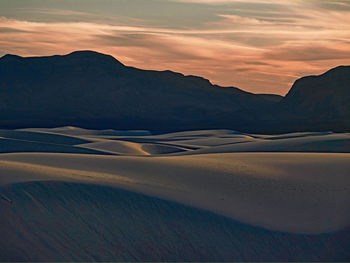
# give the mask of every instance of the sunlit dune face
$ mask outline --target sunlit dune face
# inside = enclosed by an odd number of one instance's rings
[[[146,69],[164,70],[168,69],[186,74],[200,75],[209,79],[214,83],[227,86],[235,86],[256,93],[272,93],[285,94],[296,79],[304,75],[321,73],[332,67],[344,64],[350,64],[350,1],[333,1],[251,0],[247,1],[231,0],[177,0],[119,1],[76,0],[74,6],[67,0],[54,2],[28,0],[21,4],[9,2],[0,3],[0,55],[11,53],[25,56],[63,54],[74,50],[89,49],[111,54],[125,64]]]

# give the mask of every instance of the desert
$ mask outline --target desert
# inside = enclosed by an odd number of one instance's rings
[[[140,251],[125,250],[118,257],[106,243],[100,251],[99,244],[107,241],[104,233],[112,235],[114,240],[123,243],[130,233],[119,232],[111,226],[119,223],[119,218],[111,220],[122,199],[132,205],[123,208],[130,212],[123,215],[125,222],[120,222],[120,232],[128,220],[149,220],[146,227],[139,222],[138,228],[155,233],[143,237],[157,253],[144,253],[140,260],[197,260],[201,258],[212,258],[208,252],[188,251],[184,254],[166,254],[162,245],[155,245],[160,229],[170,232],[168,222],[169,213],[176,217],[180,212],[185,219],[203,213],[216,223],[222,220],[227,221],[225,228],[218,230],[216,238],[222,235],[231,242],[235,236],[226,236],[241,224],[257,234],[250,244],[254,248],[267,249],[271,246],[284,247],[295,238],[307,243],[305,250],[297,253],[283,252],[282,259],[298,259],[308,251],[310,259],[325,260],[335,257],[345,259],[348,255],[348,236],[350,217],[350,162],[349,133],[295,133],[273,136],[246,134],[228,130],[209,130],[180,132],[152,135],[148,133],[85,130],[72,127],[64,127],[57,129],[24,129],[12,131],[2,131],[0,164],[1,174],[0,178],[1,210],[12,215],[1,218],[1,236],[7,236],[1,243],[3,260],[58,260],[62,254],[65,260],[95,259],[104,260],[128,260],[141,256]],[[224,260],[255,260],[258,254],[240,254],[230,253],[211,244],[213,254]],[[329,241],[336,249],[321,255],[320,243],[331,240],[335,235],[345,236],[341,243]],[[198,233],[198,242],[204,242],[203,246],[215,241],[202,240],[205,230],[201,229],[196,232],[184,232],[182,238],[193,243],[193,233]],[[90,249],[78,252],[79,238],[84,239]],[[179,222],[179,229],[191,229],[191,222]],[[264,233],[271,237],[270,244],[262,243],[260,239]],[[271,260],[280,253],[276,251],[264,256],[265,260]],[[144,209],[143,203],[155,206],[156,211]],[[84,215],[70,219],[74,213],[80,213],[78,209],[83,209]],[[20,253],[11,254],[13,245]],[[170,235],[166,242],[177,242]],[[163,245],[172,252],[172,244]],[[95,236],[93,243],[90,235],[91,230]],[[27,239],[37,240],[33,243],[24,241]],[[134,215],[133,209],[142,209]],[[16,147],[17,143],[22,146],[21,151]],[[248,237],[241,233],[243,241]],[[169,206],[167,210],[163,210],[163,205]],[[81,207],[92,206],[91,210]],[[294,244],[297,251],[300,244]],[[23,140],[28,147],[23,147]],[[176,206],[182,207],[179,212]],[[67,241],[69,246],[62,245]]]

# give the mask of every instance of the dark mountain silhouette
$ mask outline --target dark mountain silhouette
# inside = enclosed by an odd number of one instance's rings
[[[225,128],[253,132],[272,132],[318,129],[345,129],[350,127],[345,121],[349,115],[350,71],[349,67],[337,68],[319,77],[309,77],[298,80],[285,98],[275,95],[249,93],[233,87],[222,87],[212,84],[204,78],[184,75],[169,71],[156,71],[142,70],[125,66],[114,58],[110,56],[90,51],[79,51],[63,56],[39,57],[25,58],[13,55],[6,55],[0,59],[0,128],[12,128],[73,125],[88,128],[145,129],[156,131],[169,131],[194,129]]]
[[[280,109],[284,118],[294,123],[298,122],[306,128],[311,128],[312,126],[317,129],[344,130],[350,130],[350,66],[340,66],[329,71],[319,76],[310,76],[302,78],[296,81],[287,95],[281,102]]]

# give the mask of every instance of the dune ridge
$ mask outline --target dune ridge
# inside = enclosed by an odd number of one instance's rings
[[[12,238],[14,246],[19,246],[23,253],[19,255],[19,259],[39,260],[41,252],[44,260],[110,260],[171,260],[170,251],[176,247],[185,254],[175,259],[192,260],[212,259],[209,252],[223,260],[232,260],[227,251],[239,248],[232,256],[242,260],[258,260],[257,255],[268,248],[262,242],[271,242],[271,246],[279,246],[284,253],[270,252],[263,253],[265,260],[300,259],[321,260],[350,258],[346,248],[350,242],[349,228],[350,224],[350,156],[349,133],[301,133],[274,135],[249,134],[226,130],[192,131],[153,135],[144,131],[93,131],[69,127],[54,129],[31,129],[1,132],[0,177],[0,207],[6,215],[1,219],[6,228],[4,234]],[[180,240],[174,238],[177,234],[169,230],[169,213],[175,216],[174,212],[167,208],[163,211],[158,205],[168,207],[187,206],[188,215],[178,213],[177,217],[184,217],[180,229],[188,229],[184,238],[191,249],[180,248],[173,244],[164,245],[169,254],[159,253],[161,247],[154,248],[155,241],[161,238],[152,236],[151,242],[157,256],[153,258],[141,248],[134,250],[128,245],[124,254],[116,255],[111,247],[106,248],[102,254],[85,252],[77,253],[79,231],[71,236],[66,233],[45,234],[44,228],[39,228],[38,239],[33,238],[36,234],[32,228],[25,228],[31,219],[19,210],[27,205],[34,208],[32,215],[37,226],[56,217],[65,222],[61,215],[52,210],[51,205],[66,200],[59,207],[74,217],[81,201],[87,209],[77,223],[90,225],[93,215],[89,213],[87,207],[97,202],[92,195],[95,191],[106,201],[117,193],[131,193],[126,195],[136,197],[130,204],[138,207],[139,196],[145,206],[155,202],[158,208],[149,213],[141,208],[144,217],[157,218],[161,228],[156,230],[156,225],[147,225],[152,231],[166,231],[171,237],[162,237],[176,243]],[[212,233],[212,240],[221,239],[231,243],[224,248],[215,248],[215,243],[204,243],[202,252],[200,243],[205,234],[192,224],[190,219],[199,213],[211,213],[210,220],[219,234]],[[102,218],[110,217],[109,212],[102,207],[96,210],[100,217],[101,225],[86,226],[88,233],[107,233],[113,223],[108,219],[104,224]],[[234,236],[239,232],[239,238],[247,240],[252,238],[241,229],[250,229],[252,234],[255,230],[258,238],[253,243],[250,252],[241,252]],[[32,247],[21,242],[19,236],[36,239],[39,247],[34,254],[30,254]],[[122,240],[127,236],[130,244],[133,233],[114,232],[113,237]],[[0,250],[0,255],[7,255],[4,259],[10,259],[14,252],[7,245]],[[321,247],[327,238],[332,241],[323,255]],[[135,219],[133,209],[125,210],[124,216]],[[286,248],[292,243],[299,252],[294,255]],[[72,237],[72,250],[62,245]],[[192,231],[199,231],[200,236],[196,242]],[[17,148],[4,147],[15,140]],[[221,219],[227,223],[224,228],[218,226]],[[18,229],[9,221],[14,216]],[[50,191],[61,193],[54,198]],[[62,147],[70,147],[71,151],[62,151]],[[76,195],[66,189],[77,190]],[[34,144],[21,144],[24,140]],[[36,143],[42,145],[39,152]],[[58,256],[63,250],[62,259]],[[307,248],[303,253],[302,245]],[[62,223],[65,230],[67,223]]]
[[[350,257],[347,247],[350,243],[348,236],[349,230],[340,231],[330,234],[308,235],[288,234],[254,227],[211,213],[164,200],[106,186],[58,181],[39,181],[0,186],[0,191],[11,203],[0,198],[0,212],[9,216],[0,218],[0,234],[8,239],[0,238],[0,261],[53,261],[57,262],[78,261],[96,261],[100,262],[113,261],[227,261],[345,261]]]

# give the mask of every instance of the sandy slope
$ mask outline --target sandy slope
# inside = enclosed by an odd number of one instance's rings
[[[81,147],[94,150],[111,153],[111,154],[122,155],[148,155],[149,153],[143,150],[141,145],[140,144],[126,141],[115,141],[107,140],[103,139],[105,140],[101,140],[81,145]]]
[[[113,185],[127,189],[179,202],[223,214],[244,222],[265,227],[269,229],[301,233],[319,233],[337,230],[348,226],[350,221],[350,180],[348,171],[350,170],[350,155],[344,154],[282,154],[273,153],[217,154],[182,156],[154,157],[100,156],[90,155],[46,154],[28,153],[30,154],[4,154],[0,156],[0,168],[7,170],[1,178],[3,184],[12,182],[33,181],[32,175],[59,180],[73,180],[79,182],[87,182],[98,184]]]
[[[186,154],[193,154],[235,152],[319,152],[350,153],[350,134],[325,134],[321,135],[315,134],[300,136],[290,136],[285,135],[285,137],[256,138],[253,140],[242,140],[241,142],[237,141],[237,143],[218,144],[208,148],[203,148]]]
[[[231,261],[346,261],[350,256],[350,251],[346,248],[350,247],[349,230],[329,234],[311,235],[290,234],[267,230],[243,224],[227,218],[167,201],[109,187],[89,184],[66,183],[55,181],[12,184],[0,187],[0,237],[0,261],[8,262],[16,261],[73,262],[71,261],[129,262],[140,261],[144,262],[173,261],[187,262],[192,261],[216,262]]]
[[[150,135],[152,134],[148,131],[142,130],[138,130],[132,131],[134,130],[126,131],[119,131],[110,129],[106,130],[89,130],[81,128],[70,126],[64,126],[66,127],[50,128],[34,128],[20,129],[17,131],[23,131],[36,132],[54,134],[59,134],[71,136],[141,136]]]
[[[350,246],[350,135],[330,133],[301,133],[274,135],[243,134],[227,130],[192,131],[155,135],[142,131],[93,131],[70,127],[51,129],[31,129],[0,132],[0,204],[2,228],[0,234],[12,240],[0,245],[0,260],[71,260],[165,260],[169,259],[190,260],[216,259],[229,260],[321,260],[344,260],[350,258],[346,247]],[[104,204],[108,200],[121,200],[133,196],[125,193],[114,199],[117,189],[129,190],[135,195],[124,212],[107,210],[101,207],[94,212],[90,209],[95,202],[94,195],[105,196],[97,203]],[[134,243],[129,240],[135,234],[126,223],[135,219],[140,230],[146,223],[149,233],[142,244],[152,244],[156,257],[151,257],[150,249],[139,248],[134,250]],[[95,240],[102,243],[86,242],[97,252],[91,253],[79,249],[79,237],[90,240],[84,233],[91,236],[102,234],[110,236]],[[203,219],[203,229],[193,225],[199,212],[194,207],[215,213],[216,219]],[[124,253],[116,255],[113,248],[105,244],[115,239],[127,243]],[[165,199],[192,207],[185,215],[172,210],[179,205],[162,205]],[[179,220],[185,220],[178,224],[179,229],[187,231],[185,237],[186,249],[178,247],[179,240],[175,238],[180,232],[173,225]],[[112,218],[120,218],[121,212],[125,217],[125,221],[118,221],[126,232],[112,231]],[[251,243],[251,249],[244,254],[237,241]],[[217,226],[211,236],[206,236],[206,224]],[[149,210],[139,207],[140,202],[149,208],[149,202],[156,205],[157,209]],[[160,240],[170,240],[164,247],[153,247]],[[171,257],[176,249],[189,257]],[[232,223],[221,223],[220,215],[227,216]],[[147,194],[148,201],[138,201],[141,194]],[[77,218],[76,212],[86,208],[83,216]],[[54,217],[61,222],[56,232]],[[271,247],[282,250],[280,254],[270,251]],[[149,224],[147,218],[154,218],[156,223]],[[15,253],[12,248],[17,246],[20,253]],[[70,222],[75,222],[78,228],[73,227]],[[178,220],[170,219],[169,213]],[[68,235],[73,229],[80,229]],[[143,212],[135,213],[136,208]],[[151,197],[161,198],[155,201]],[[329,245],[326,240],[333,240]],[[194,233],[199,235],[197,240]]]

